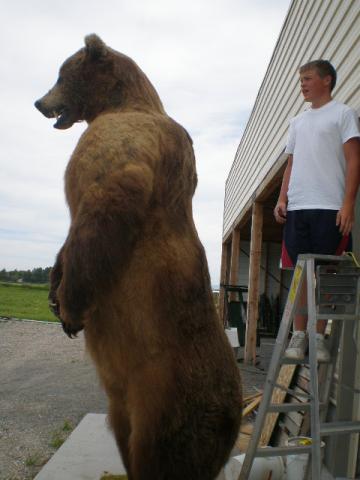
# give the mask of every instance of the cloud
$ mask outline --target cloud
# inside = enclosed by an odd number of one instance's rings
[[[184,1],[170,0],[129,2],[121,0],[78,0],[70,5],[64,2],[50,3],[44,0],[28,2],[7,2],[2,11],[2,25],[0,36],[3,47],[0,68],[0,98],[2,109],[0,120],[1,143],[0,232],[0,268],[29,268],[51,265],[66,235],[69,222],[63,191],[63,174],[72,151],[86,124],[77,124],[67,131],[58,131],[52,128],[53,121],[42,117],[33,106],[34,101],[45,93],[55,83],[59,66],[71,54],[83,46],[84,35],[95,31],[112,47],[131,56],[145,72],[158,90],[167,112],[187,129],[193,138],[199,179],[199,185],[194,200],[194,215],[199,234],[207,253],[213,284],[219,283],[223,202],[225,181],[288,8],[289,1],[241,0]]]

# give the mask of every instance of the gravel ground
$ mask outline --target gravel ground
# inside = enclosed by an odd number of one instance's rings
[[[83,337],[71,340],[64,334],[59,324],[39,322],[10,321],[0,321],[0,480],[32,480],[42,466],[53,454],[70,432],[87,413],[105,413],[107,408],[106,398],[99,385],[94,368],[85,351]]]
[[[70,340],[63,332],[60,324],[30,321],[0,320],[0,480],[31,480],[57,449],[83,417],[86,413],[106,413],[107,407],[106,398],[99,384],[94,367],[85,351],[84,340],[80,333],[77,339]],[[265,373],[256,368],[239,364],[242,374],[245,395],[254,393],[264,385]]]

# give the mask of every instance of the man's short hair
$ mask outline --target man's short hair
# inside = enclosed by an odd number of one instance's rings
[[[303,65],[299,68],[299,72],[302,73],[309,70],[316,70],[320,77],[323,78],[328,75],[331,76],[331,83],[330,88],[331,92],[335,87],[337,78],[337,74],[335,69],[329,61],[320,59],[321,60],[317,60],[311,61]]]

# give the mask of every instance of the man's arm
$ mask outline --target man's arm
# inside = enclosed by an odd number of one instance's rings
[[[336,223],[339,227],[340,231],[343,235],[348,235],[353,227],[354,221],[356,197],[360,180],[360,139],[356,137],[348,140],[343,146],[346,163],[345,186],[345,192],[343,204],[337,215]]]
[[[288,157],[288,160],[286,168],[284,172],[283,177],[281,188],[278,200],[274,210],[274,215],[277,222],[282,224],[286,222],[287,205],[288,199],[287,195],[289,184],[292,167],[293,160],[293,156],[291,153]]]

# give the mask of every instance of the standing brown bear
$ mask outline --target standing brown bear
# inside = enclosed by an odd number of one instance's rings
[[[66,240],[57,257],[51,276],[50,302],[70,338],[84,328],[86,342],[109,398],[109,418],[130,480],[213,480],[227,459],[238,433],[241,414],[241,389],[238,368],[214,307],[205,253],[197,235],[192,216],[192,199],[197,181],[192,143],[186,131],[166,114],[156,91],[146,76],[130,58],[107,47],[99,37],[93,34],[86,37],[84,47],[63,63],[56,85],[34,105],[48,118],[57,117],[55,128],[66,129],[81,120],[87,121],[88,127],[81,137],[66,169],[65,190],[71,216],[71,226]]]

